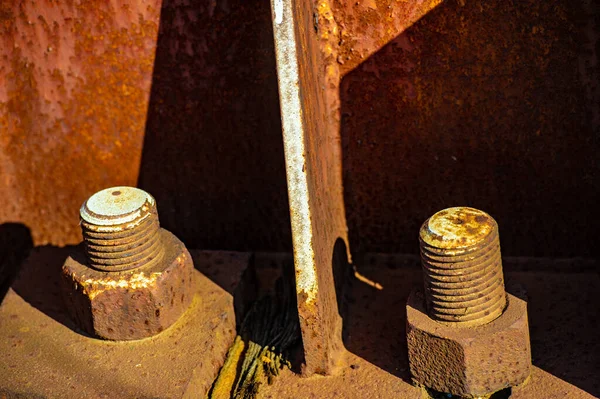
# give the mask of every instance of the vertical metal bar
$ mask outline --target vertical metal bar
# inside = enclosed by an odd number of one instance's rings
[[[321,55],[315,22],[316,6],[312,1],[271,0],[284,146],[296,274],[296,287],[299,313],[305,357],[305,374],[331,374],[343,348],[341,337],[341,319],[338,311],[332,266],[332,261],[335,243],[340,238],[347,242],[347,230],[343,202],[341,152],[339,136],[339,118],[328,94],[324,63]]]

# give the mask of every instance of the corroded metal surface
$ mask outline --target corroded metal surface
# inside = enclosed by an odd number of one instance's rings
[[[507,306],[500,316],[487,324],[468,328],[457,328],[436,322],[429,317],[425,309],[425,302],[422,292],[415,292],[408,298],[407,309],[407,337],[410,368],[414,380],[423,386],[463,397],[475,397],[488,395],[505,388],[521,384],[529,377],[531,366],[531,354],[527,316],[527,302],[508,294]]]
[[[191,247],[291,250],[291,243],[269,4],[263,1],[201,2],[158,0],[87,2],[42,0],[22,2],[3,2],[0,6],[0,131],[0,196],[3,200],[0,221],[19,221],[30,227],[36,244],[72,245],[82,240],[73,211],[92,193],[107,186],[137,184],[156,195],[163,224]]]
[[[159,221],[154,198],[149,194],[140,189],[129,187],[114,187],[102,190],[89,198],[82,206],[80,212],[80,221],[85,247],[85,251],[89,266],[98,270],[112,272],[129,270],[163,260],[165,244],[161,241]]]
[[[236,317],[234,313],[234,298],[250,259],[250,254],[191,251],[194,262],[202,272],[194,271],[194,299],[191,306],[178,322],[158,335],[138,341],[117,342],[96,340],[82,334],[71,321],[60,296],[59,279],[61,265],[71,248],[37,247],[24,265],[19,276],[0,305],[0,396],[14,397],[109,398],[156,397],[167,398],[199,398],[205,396],[225,358],[227,350],[232,343],[236,333]]]
[[[0,220],[19,220],[30,228],[36,244],[52,243],[58,245],[81,241],[73,213],[90,194],[103,187],[136,183],[140,161],[159,21],[160,0],[92,2],[37,0],[33,1],[3,2],[0,6],[0,165],[0,197],[4,200],[0,212]]]
[[[298,393],[302,391],[302,397],[311,399],[332,398],[397,399],[429,399],[428,395],[423,391],[400,379],[395,379],[385,372],[358,358],[348,360],[351,366],[346,368],[337,376],[331,377],[326,380],[315,378],[302,378],[286,370],[275,380],[275,384],[261,388],[261,398],[270,399],[298,399]],[[593,399],[597,398],[537,367],[533,367],[530,380],[522,386],[513,388],[510,399]]]
[[[511,399],[592,399],[600,396],[600,385],[598,379],[600,354],[597,350],[597,333],[600,321],[597,316],[598,302],[597,291],[600,287],[600,277],[596,272],[597,262],[582,262],[577,260],[517,259],[511,257],[503,259],[508,292],[517,292],[515,284],[528,292],[529,322],[534,365],[531,369],[531,376],[524,385],[512,388]],[[284,371],[272,385],[261,387],[261,398],[294,399],[299,396],[306,398],[425,398],[411,383],[406,344],[406,301],[411,290],[423,282],[419,256],[381,254],[369,254],[364,259],[365,263],[357,265],[362,274],[383,285],[383,291],[366,284],[355,282],[350,293],[348,318],[344,320],[347,332],[345,342],[347,349],[351,352],[344,368],[336,375],[325,379],[317,377],[303,378],[290,371]]]
[[[339,55],[344,69],[340,90],[345,194],[351,247],[355,252],[415,253],[413,233],[434,210],[467,203],[492,213],[501,226],[504,254],[535,256],[596,256],[595,225],[589,220],[598,220],[600,187],[598,155],[600,151],[598,108],[600,91],[598,65],[599,11],[597,2],[561,0],[555,2],[487,0],[447,0],[425,13],[408,13],[412,7],[428,9],[426,1],[393,2],[379,1],[335,2],[340,5],[334,15],[341,31],[348,27]],[[377,40],[376,52],[359,50],[370,42],[354,31],[367,31]],[[400,26],[393,34],[387,35],[387,26]]]
[[[158,334],[174,323],[188,308],[192,300],[195,287],[192,260],[184,245],[173,235],[162,228],[158,235],[165,249],[164,259],[131,270],[120,272],[106,272],[89,267],[85,260],[84,252],[81,247],[76,248],[66,260],[62,270],[66,300],[70,313],[79,326],[91,335],[105,339],[116,340],[134,340]]]
[[[0,195],[6,204],[0,210],[1,221],[20,221],[30,227],[36,243],[73,244],[81,239],[72,212],[88,195],[105,186],[138,183],[158,198],[163,224],[191,247],[288,250],[291,243],[269,5],[267,1],[249,0],[195,2],[163,0],[160,37],[156,43],[161,4],[157,1],[41,2],[4,2],[0,7],[2,42],[0,49],[0,125],[4,133],[0,139]],[[515,256],[594,255],[593,227],[586,220],[597,219],[598,194],[598,101],[598,8],[593,2],[483,1],[369,1],[314,3],[313,25],[324,38],[320,45],[324,66],[332,114],[341,113],[345,194],[353,251],[415,252],[413,233],[434,209],[467,202],[488,210],[502,223],[504,252]]]
[[[490,215],[477,209],[466,207],[454,207],[437,212],[423,223],[419,235],[425,292],[415,291],[407,300],[407,334],[408,352],[411,374],[415,381],[425,387],[463,397],[484,397],[505,388],[520,385],[529,377],[531,365],[531,354],[526,302],[505,292],[497,222]]]
[[[133,340],[155,335],[172,325],[188,308],[193,298],[193,262],[185,246],[174,235],[160,227],[154,198],[142,190],[130,187],[112,187],[100,191],[91,196],[82,206],[80,212],[84,244],[74,249],[63,265],[62,271],[65,297],[71,315],[81,328],[93,336],[113,340]]]
[[[506,304],[500,247],[497,222],[489,215],[482,211],[466,207],[454,207],[437,212],[422,225],[419,235],[425,286],[425,295],[428,313],[431,318],[439,322],[446,322],[456,327],[465,327],[485,324],[495,319],[502,314]]]
[[[273,21],[286,166],[296,274],[296,289],[305,360],[305,373],[329,374],[333,372],[343,347],[341,339],[341,319],[339,314],[334,282],[333,263],[334,247],[338,239],[346,240],[346,228],[342,192],[339,136],[336,119],[337,106],[326,88],[335,77],[330,76],[324,60],[327,55],[327,42],[335,38],[336,27],[332,23],[331,13],[326,2],[300,2],[289,0],[272,0]],[[315,26],[315,13],[322,18],[319,27]]]

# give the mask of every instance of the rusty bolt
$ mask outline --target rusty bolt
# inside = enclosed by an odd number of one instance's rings
[[[486,397],[504,388],[521,384],[530,374],[531,360],[526,302],[505,293],[497,223],[491,216],[479,210],[466,207],[455,207],[438,212],[424,223],[420,231],[421,258],[424,275],[424,293],[418,290],[411,293],[407,303],[407,336],[411,374],[416,383],[435,390],[464,397]]]
[[[96,337],[112,340],[131,340],[144,338],[159,333],[174,323],[190,305],[193,295],[193,263],[187,249],[174,235],[160,227],[154,198],[142,190],[130,187],[115,187],[100,191],[90,197],[81,207],[80,214],[83,243],[74,249],[65,262],[62,270],[66,303],[73,319],[81,329]]]

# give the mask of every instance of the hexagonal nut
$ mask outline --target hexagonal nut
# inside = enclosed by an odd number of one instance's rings
[[[413,379],[416,383],[440,392],[449,393],[463,397],[475,397],[488,395],[505,388],[518,385],[524,382],[530,374],[531,366],[531,355],[526,302],[507,293],[507,306],[503,314],[493,321],[481,326],[462,328],[440,323],[431,319],[426,313],[423,293],[419,291],[413,291],[407,302],[407,337],[410,368]]]
[[[168,231],[160,229],[161,238],[164,246],[164,254],[162,260],[153,264],[122,272],[109,272],[96,270],[88,266],[82,244],[77,246],[65,262],[62,269],[64,286],[63,290],[66,303],[73,320],[86,332],[97,337],[110,340],[134,340],[156,335],[170,326],[184,313],[191,303],[194,291],[194,269],[192,259],[184,244]]]

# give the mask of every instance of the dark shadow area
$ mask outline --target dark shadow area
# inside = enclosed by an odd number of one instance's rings
[[[432,399],[462,399],[461,397],[453,395],[446,393],[438,392],[430,389],[426,389],[427,392]],[[494,393],[487,399],[506,399],[510,398],[512,393],[512,389],[510,387]]]
[[[78,328],[71,319],[63,299],[61,277],[62,266],[71,251],[72,247],[39,246],[34,248],[29,257],[24,261],[16,278],[11,288],[29,304],[61,324],[80,334],[88,335]]]
[[[347,325],[349,302],[351,299],[352,287],[354,280],[352,277],[352,266],[348,261],[346,244],[343,239],[338,238],[334,245],[332,256],[332,267],[338,312],[342,320],[342,338],[345,344],[348,337],[348,325]]]
[[[195,268],[224,290],[233,296],[236,321],[236,326],[240,326],[248,310],[259,294],[259,284],[254,260],[254,256],[247,253],[223,251],[203,251],[193,250],[190,252],[194,261]]]
[[[269,2],[254,0],[237,0],[226,2],[183,2],[175,0],[163,0],[161,18],[138,186],[156,197],[162,226],[174,233],[190,248],[284,251],[291,251],[291,232],[287,196],[270,7]]]
[[[600,132],[596,116],[598,107],[592,87],[597,87],[598,73],[592,36],[597,34],[598,4],[560,0],[555,2],[521,1],[469,1],[447,0],[362,63],[343,78],[340,89],[341,100],[344,183],[351,248],[353,252],[418,253],[418,227],[432,214],[447,207],[465,205],[485,210],[499,222],[503,253],[508,256],[596,257],[596,222],[599,218],[600,188]]]
[[[600,301],[598,294],[600,290],[600,276],[597,271],[600,265],[596,265],[596,271],[576,273],[534,272],[505,272],[507,283],[507,291],[513,293],[516,282],[527,294],[529,325],[533,364],[553,375],[595,396],[600,398],[600,350],[598,350],[598,331],[600,331],[600,318],[598,312]],[[505,262],[506,270],[511,270],[511,262]]]
[[[0,304],[13,281],[22,263],[29,255],[33,247],[33,242],[30,229],[22,223],[4,223],[0,225]]]
[[[412,257],[407,261],[403,260],[398,264],[398,259],[390,257],[390,259],[379,259],[368,267],[358,264],[358,269],[363,276],[372,281],[380,284],[384,288],[380,290],[362,281],[355,280],[352,285],[352,289],[348,292],[346,300],[348,304],[347,316],[344,320],[344,344],[349,351],[382,369],[412,384],[408,363],[408,352],[406,340],[406,302],[409,294],[416,287],[422,287],[422,272],[417,259]],[[388,265],[399,265],[397,270],[386,267]]]

